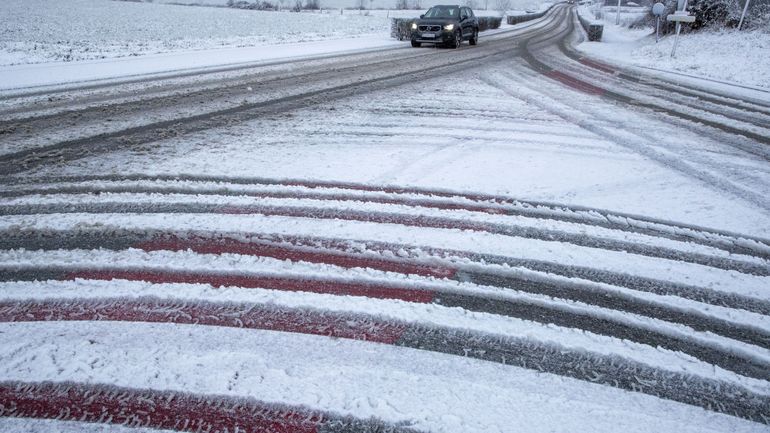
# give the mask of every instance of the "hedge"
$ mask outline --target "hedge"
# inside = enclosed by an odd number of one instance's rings
[[[552,5],[546,10],[541,12],[524,14],[525,15],[511,15],[507,16],[507,24],[512,25],[540,18],[544,16],[558,3]]]
[[[603,24],[595,22],[589,20],[584,17],[578,12],[578,18],[582,26],[586,32],[588,36],[588,41],[601,41],[603,33]]]

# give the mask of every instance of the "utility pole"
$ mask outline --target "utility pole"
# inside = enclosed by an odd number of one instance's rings
[[[746,0],[741,16],[738,27],[738,30],[741,30],[744,19],[750,4],[750,1],[752,0]]]
[[[618,25],[620,25],[620,16],[621,0],[618,0],[617,7],[616,16],[616,20],[615,24]]]

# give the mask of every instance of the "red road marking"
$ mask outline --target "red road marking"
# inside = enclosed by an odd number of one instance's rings
[[[0,322],[79,321],[112,321],[189,324],[279,331],[394,344],[408,328],[406,324],[386,321],[356,314],[282,308],[251,304],[216,303],[148,298],[135,300],[113,299],[0,302]]]
[[[44,383],[0,382],[0,416],[7,416],[120,425],[189,432],[213,431],[220,432],[226,431],[292,433],[314,433],[320,425],[329,421],[324,415],[304,408],[265,403],[251,399],[240,399],[156,390],[142,390],[109,386],[66,383]]]
[[[345,282],[330,280],[307,279],[238,275],[152,271],[142,270],[84,270],[66,273],[62,279],[71,280],[78,278],[96,280],[108,280],[119,279],[133,281],[144,281],[154,283],[179,283],[208,284],[214,287],[227,287],[260,288],[275,290],[320,293],[339,295],[359,296],[382,299],[396,299],[419,303],[431,303],[436,292],[372,283]]]
[[[545,75],[579,91],[589,94],[602,96],[605,92],[604,89],[594,86],[588,83],[556,70],[552,70],[545,74]]]
[[[580,57],[579,62],[583,64],[606,73],[613,74],[617,71],[609,66],[604,64],[585,57]]]
[[[441,278],[450,278],[455,275],[456,269],[437,266],[433,267],[424,265],[406,263],[402,261],[371,257],[358,256],[348,253],[332,251],[320,251],[316,249],[256,241],[241,241],[230,238],[207,238],[203,237],[181,238],[174,236],[165,236],[159,239],[143,242],[133,247],[147,251],[167,250],[174,251],[190,250],[202,254],[220,254],[229,253],[254,256],[270,257],[282,260],[302,261],[312,263],[323,263],[348,268],[369,268],[389,272],[394,272]]]

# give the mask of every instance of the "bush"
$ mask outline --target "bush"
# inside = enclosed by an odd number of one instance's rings
[[[232,8],[252,10],[276,10],[276,5],[267,1],[257,1],[253,3],[244,0],[238,1],[232,0],[228,0],[227,6]]]
[[[737,26],[740,16],[741,10],[736,0],[692,0],[689,4],[688,9],[696,18],[695,22],[690,25],[691,29],[696,30],[702,28],[710,28],[733,27]]]
[[[491,29],[496,29],[500,27],[502,21],[502,17],[478,17],[479,31],[482,32]]]
[[[757,4],[754,6],[750,6],[750,10],[748,11],[744,20],[743,28],[749,30],[759,30],[770,34],[770,3],[765,3],[763,4]]]
[[[544,12],[533,13],[529,13],[522,15],[507,15],[507,24],[512,25],[518,24],[524,22],[540,18],[544,16],[548,11],[542,11]]]
[[[663,14],[660,18],[660,34],[664,35],[670,32],[674,29],[674,24],[666,20],[666,16],[674,13],[677,6],[676,0],[665,0],[663,3],[665,7],[665,10]],[[639,20],[631,24],[630,28],[647,29],[651,28],[653,33],[654,33],[657,17],[653,15],[651,11]]]
[[[391,18],[391,37],[400,40],[406,40],[411,38],[411,25],[417,20],[413,18]]]

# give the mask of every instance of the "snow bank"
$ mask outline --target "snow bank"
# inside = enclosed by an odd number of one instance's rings
[[[592,56],[636,66],[666,70],[749,86],[770,89],[770,34],[759,31],[748,31],[740,32],[733,30],[705,31],[681,35],[675,58],[670,57],[674,40],[673,35],[662,38],[659,43],[655,42],[654,29],[630,29],[614,25],[614,14],[605,14],[604,19],[604,35],[601,43],[587,42],[579,45],[578,49]]]

